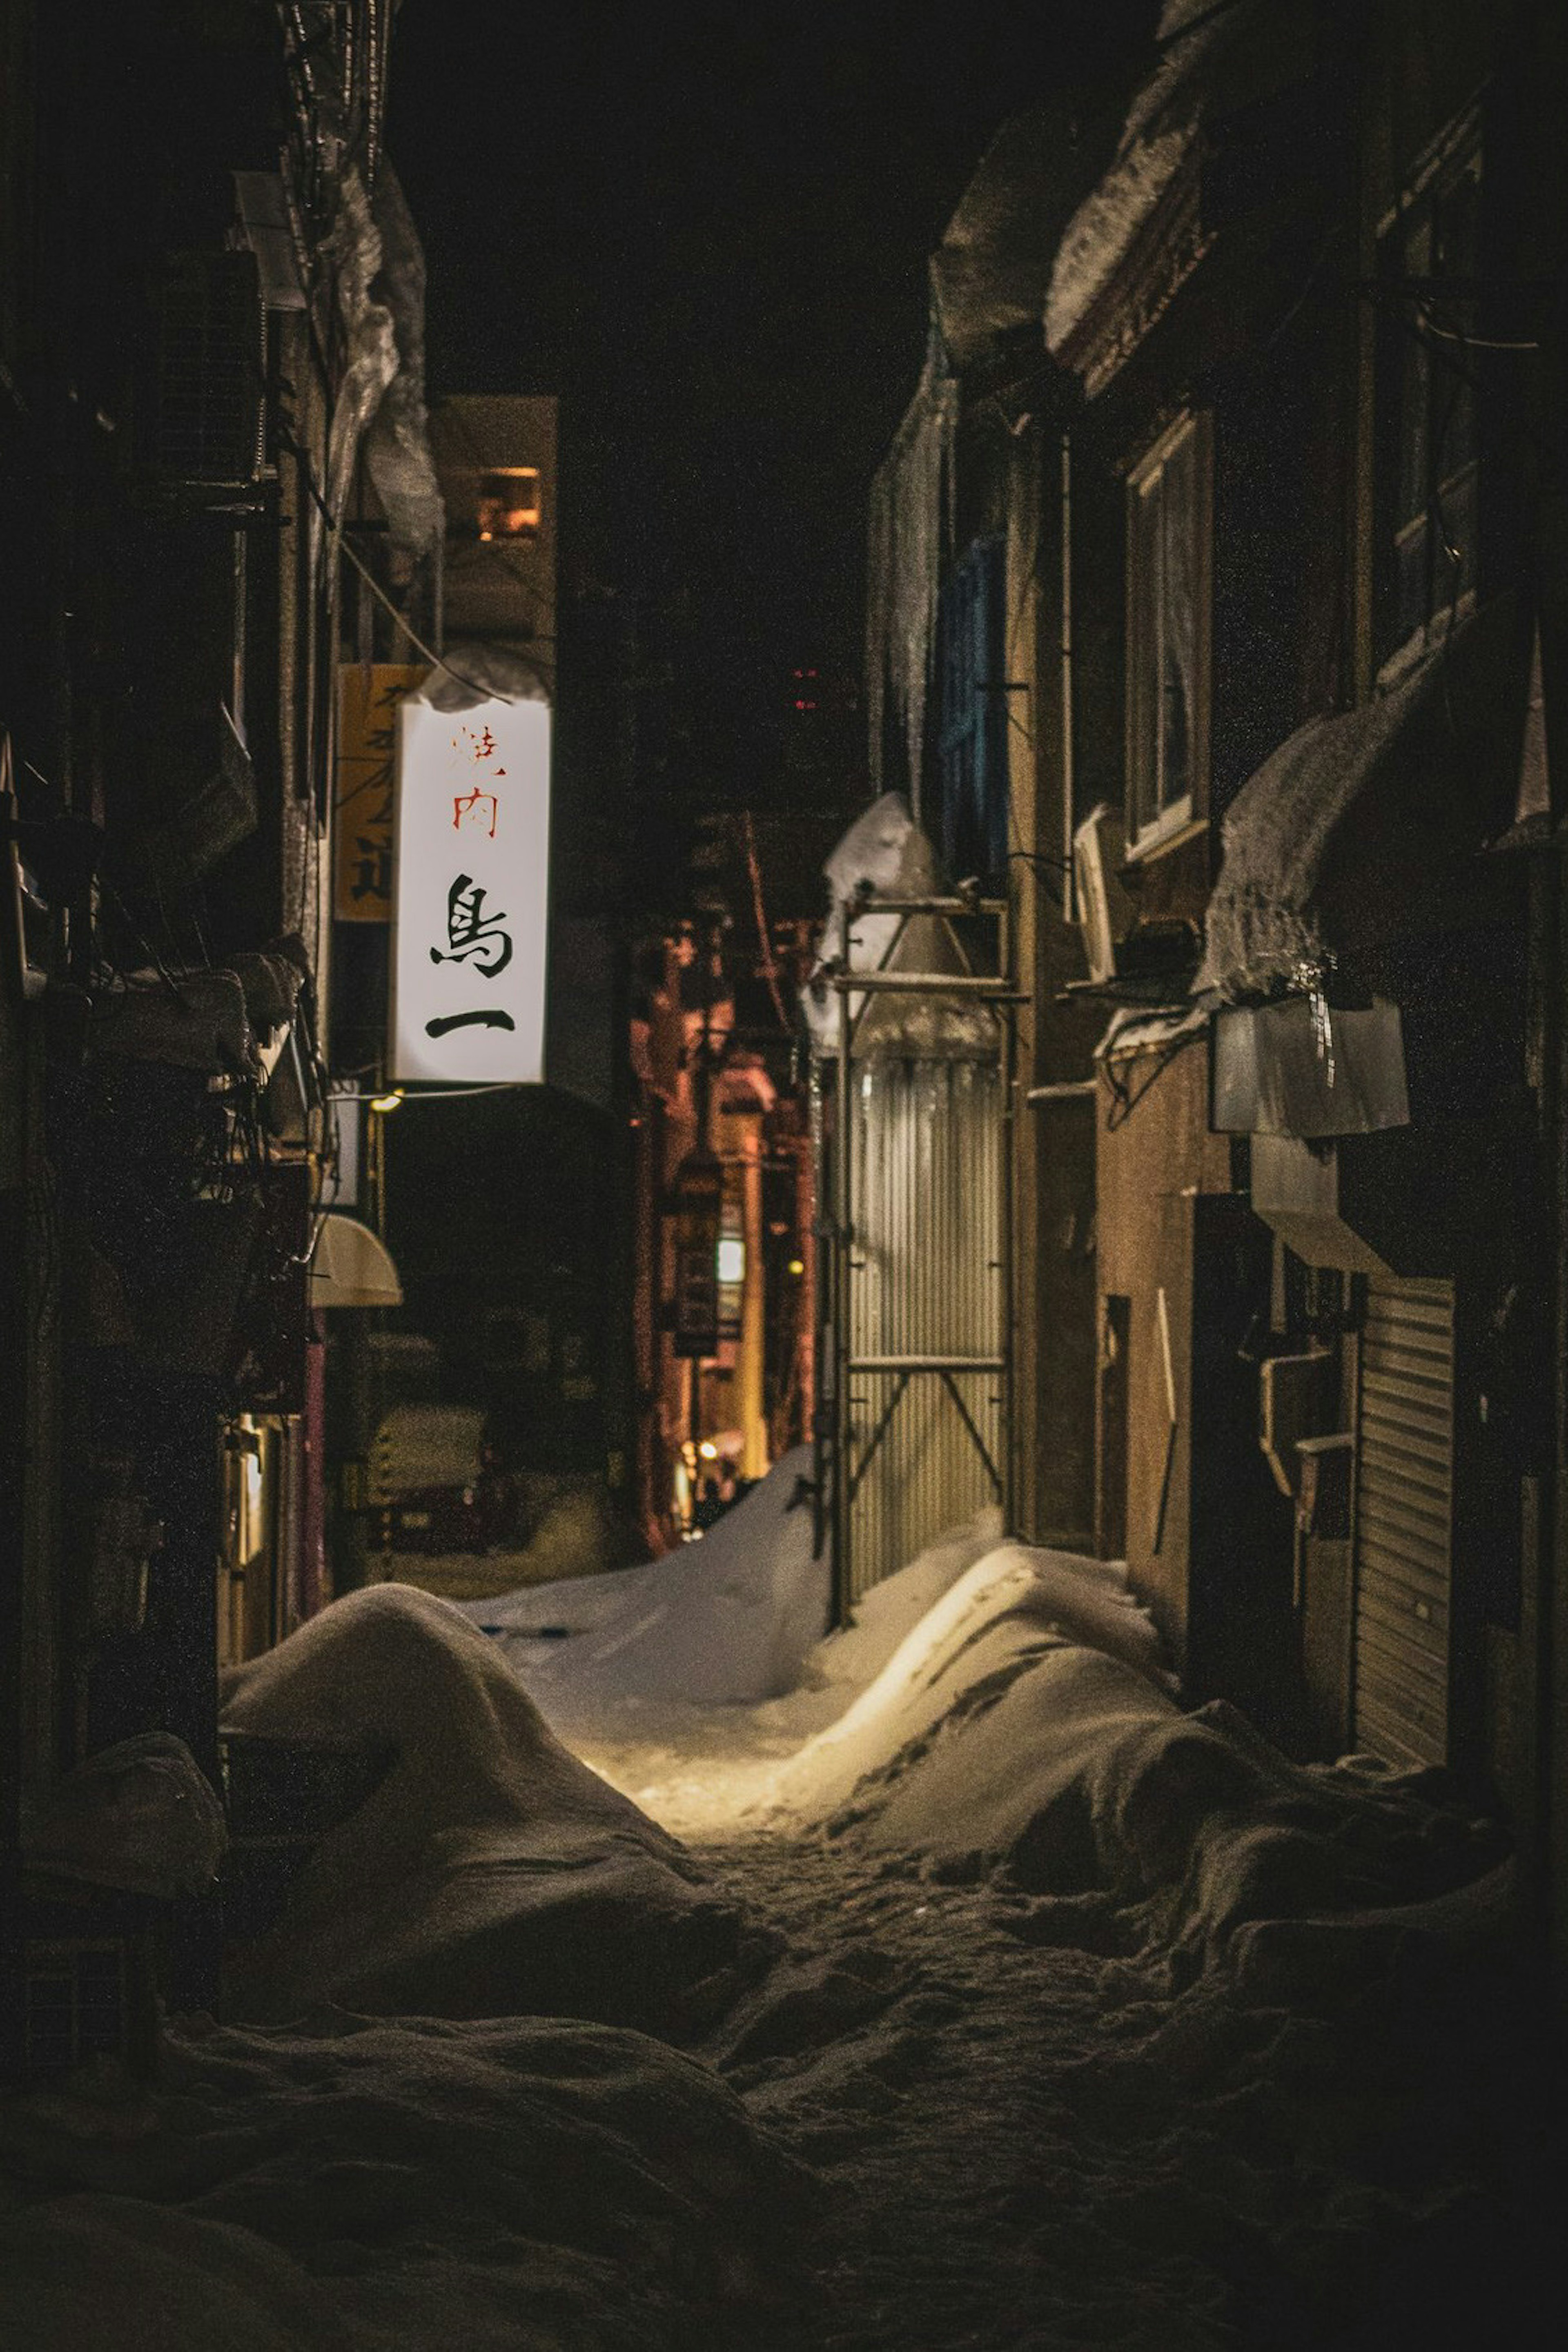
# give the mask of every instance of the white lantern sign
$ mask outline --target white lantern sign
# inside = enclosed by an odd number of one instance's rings
[[[396,1082],[475,1084],[538,1081],[543,1077],[551,721],[550,707],[541,701],[489,699],[464,711],[443,711],[411,697],[399,710],[392,1012],[392,1074]]]

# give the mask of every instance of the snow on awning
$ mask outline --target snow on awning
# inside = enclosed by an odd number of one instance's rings
[[[1302,70],[1310,14],[1265,0],[1163,0],[1156,37],[1160,61],[1132,97],[1113,162],[1073,215],[1060,242],[1045,305],[1045,339],[1052,354],[1082,370],[1091,392],[1106,382],[1204,256],[1210,241],[1200,216],[1195,174],[1205,122],[1258,94],[1258,83],[1276,87]],[[1144,244],[1161,248],[1156,284],[1149,286],[1132,338],[1102,336],[1092,322],[1111,289]]]
[[[1112,166],[1069,221],[1058,255],[1046,302],[1046,338],[1051,352],[1059,352],[1111,281],[1194,147],[1203,113],[1210,68],[1254,11],[1250,0],[1217,11],[1209,0],[1165,0],[1155,37],[1164,47],[1158,66],[1133,97]]]
[[[310,1266],[310,1304],[319,1308],[398,1307],[404,1301],[395,1262],[379,1237],[361,1222],[340,1213],[331,1213],[322,1219]]]
[[[964,369],[991,355],[999,342],[1015,334],[1039,335],[1041,312],[1063,226],[1091,168],[1079,161],[1082,149],[1074,133],[1071,109],[1064,95],[1008,119],[992,140],[956,208],[930,265],[935,315],[945,350],[955,366]]]
[[[1205,919],[1205,954],[1194,986],[1233,1002],[1307,987],[1334,959],[1352,929],[1388,936],[1417,927],[1433,879],[1444,864],[1479,849],[1499,817],[1505,824],[1518,773],[1517,745],[1525,713],[1513,600],[1505,598],[1463,622],[1383,692],[1352,711],[1311,719],[1281,744],[1243,786],[1222,823],[1223,861]],[[1509,805],[1491,808],[1500,793]]]

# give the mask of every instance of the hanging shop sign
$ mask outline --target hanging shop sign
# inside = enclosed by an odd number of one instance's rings
[[[403,701],[398,717],[391,1074],[397,1082],[478,1084],[540,1081],[543,1076],[551,723],[550,707],[539,701],[490,699],[461,712],[443,712],[417,698]]]
[[[392,913],[393,833],[396,781],[396,714],[402,700],[417,688],[426,673],[421,666],[353,664],[339,669],[339,744],[334,803],[334,913],[341,921],[389,922]]]
[[[675,1356],[698,1360],[716,1355],[720,1341],[720,1284],[719,1261],[723,1184],[720,1162],[707,1155],[693,1154],[682,1164],[674,1187],[674,1286],[670,1319]]]

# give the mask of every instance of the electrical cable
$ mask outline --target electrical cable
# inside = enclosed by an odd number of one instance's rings
[[[1113,1058],[1108,1055],[1102,1062],[1113,1100],[1107,1116],[1107,1131],[1119,1131],[1170,1066],[1192,1045],[1202,1041],[1207,1034],[1206,1028],[1201,1027],[1169,1043],[1155,1057],[1154,1066],[1139,1087],[1132,1088],[1118,1075]]]
[[[762,880],[752,812],[749,808],[742,812],[749,874],[763,974],[781,1025],[787,1034],[793,1035],[793,1025],[788,1019],[778,983],[777,968],[766,919]]]
[[[392,622],[426,661],[481,700],[491,699],[510,703],[515,698],[492,692],[455,668],[423,640],[349,542],[319,487],[310,457],[293,432],[292,425],[280,418],[279,441],[298,463],[308,491],[340,554],[347,559]]]
[[[489,1082],[450,1087],[422,1087],[416,1093],[404,1091],[395,1087],[381,1087],[372,1092],[353,1092],[334,1090],[332,1099],[374,1104],[394,1093],[397,1093],[400,1103],[472,1097],[507,1091],[520,1091],[537,1083],[530,1079]]]

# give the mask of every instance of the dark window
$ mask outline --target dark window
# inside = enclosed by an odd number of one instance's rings
[[[1475,588],[1479,446],[1471,358],[1465,345],[1474,317],[1478,268],[1481,157],[1473,134],[1400,204],[1380,239],[1379,268],[1386,298],[1379,307],[1376,652],[1380,663]]]
[[[943,858],[953,880],[974,877],[994,887],[1005,879],[1007,853],[1008,786],[1007,769],[1008,698],[1005,681],[1005,541],[998,536],[976,541],[942,586],[939,621],[940,771],[940,839]]]
[[[1205,420],[1187,417],[1163,437],[1134,470],[1128,486],[1127,707],[1128,838],[1131,848],[1158,837],[1193,813],[1202,781],[1205,646],[1207,633],[1209,497]]]

